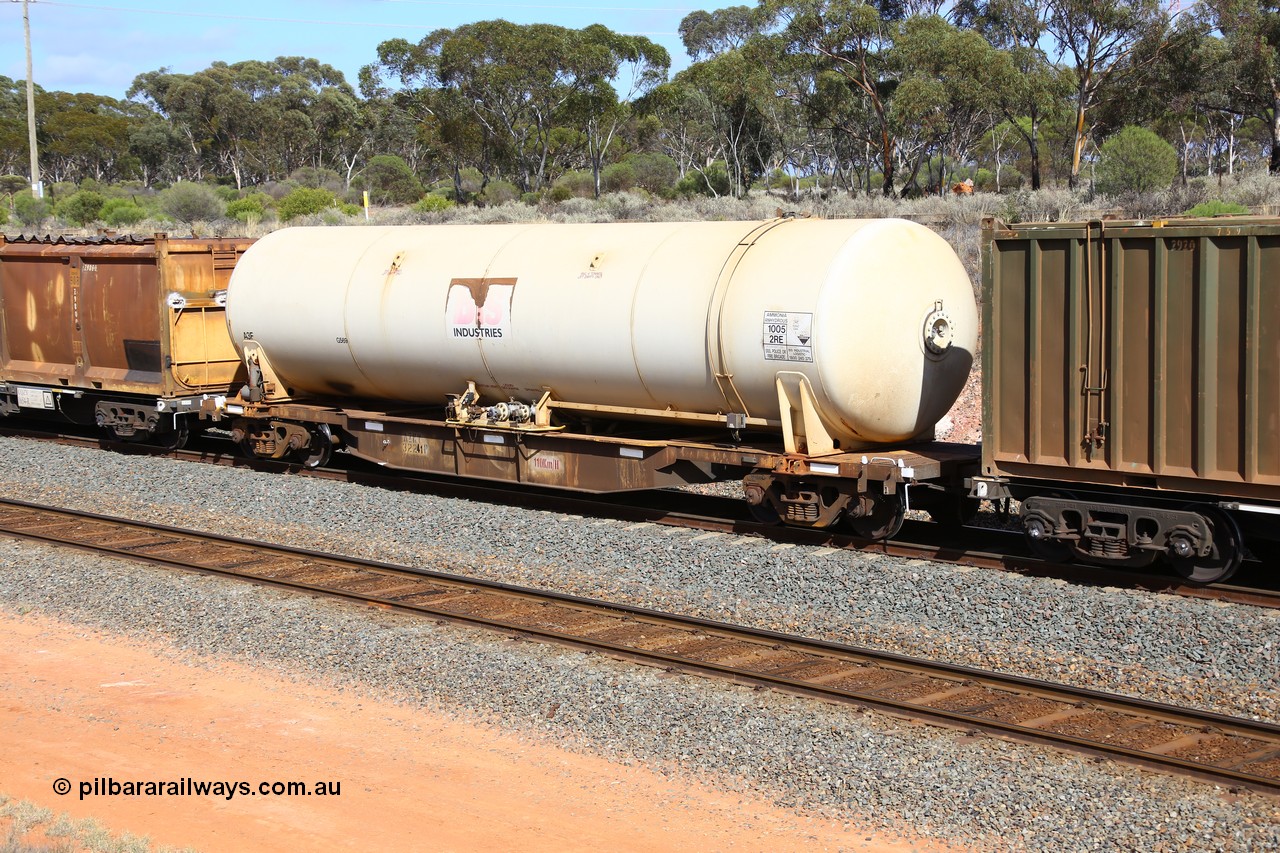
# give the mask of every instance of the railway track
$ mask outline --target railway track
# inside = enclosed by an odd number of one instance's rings
[[[1173,577],[1074,564],[1055,564],[1026,554],[1021,534],[977,527],[949,532],[945,543],[937,542],[938,526],[925,522],[908,522],[897,539],[871,543],[843,533],[766,525],[750,519],[743,501],[670,491],[595,496],[537,488],[523,489],[506,484],[494,486],[482,482],[399,473],[391,474],[353,459],[349,466],[309,470],[290,463],[245,458],[217,441],[193,449],[167,450],[143,444],[112,442],[106,445],[118,452],[167,456],[195,462],[249,467],[258,470],[332,479],[392,490],[415,491],[506,505],[637,522],[644,521],[702,529],[706,531],[760,536],[778,542],[836,548],[1066,580],[1075,583],[1136,589],[1280,610],[1280,589],[1239,584],[1193,585]],[[0,434],[95,448],[105,443],[96,436],[49,433],[3,426]]]
[[[764,686],[860,708],[874,708],[913,719],[1093,754],[1227,785],[1280,795],[1280,726],[1015,677],[543,591],[526,589],[424,570],[348,558],[14,501],[0,501],[0,534],[173,568],[222,575],[299,591],[322,594],[611,655],[656,666]]]

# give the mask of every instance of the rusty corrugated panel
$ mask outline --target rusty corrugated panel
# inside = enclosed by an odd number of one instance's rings
[[[226,288],[232,266],[252,241],[247,239],[169,239],[159,234],[146,238],[107,235],[81,238],[20,236],[0,239],[0,379],[97,391],[162,396],[225,391],[234,384],[241,364],[226,331],[224,310],[216,295]]]
[[[21,235],[5,236],[3,241],[13,244],[32,244],[68,246],[75,245],[143,245],[156,242],[154,237],[141,237],[134,235],[105,235],[83,236],[55,235]]]
[[[998,475],[1210,493],[1238,497],[1280,499],[1280,286],[1280,219],[1235,218],[1225,220],[1052,224],[1010,227],[990,222],[984,232],[985,471]]]

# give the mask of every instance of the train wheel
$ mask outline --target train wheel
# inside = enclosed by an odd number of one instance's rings
[[[1024,518],[1024,535],[1030,549],[1034,555],[1047,561],[1059,563],[1070,562],[1075,558],[1071,546],[1067,543],[1049,538],[1051,530],[1041,518],[1037,517]]]
[[[137,431],[129,432],[118,431],[115,427],[107,426],[99,427],[101,439],[112,442],[131,443],[142,443],[148,440],[148,435]]]
[[[329,462],[332,456],[333,446],[330,429],[327,424],[321,424],[311,429],[311,439],[308,447],[298,452],[303,467],[310,469],[321,468]]]
[[[175,451],[183,449],[187,445],[190,435],[189,430],[186,424],[180,422],[171,429],[159,429],[150,436],[149,443],[167,450]]]
[[[1193,508],[1208,522],[1213,538],[1213,544],[1209,555],[1201,557],[1196,555],[1181,557],[1171,553],[1169,560],[1178,576],[1187,581],[1199,584],[1208,584],[1228,580],[1239,567],[1243,558],[1243,537],[1236,522],[1226,513],[1216,508],[1198,506]]]
[[[1076,558],[1071,544],[1049,537],[1053,530],[1053,523],[1046,515],[1027,513],[1024,508],[1021,514],[1024,535],[1029,548],[1035,556],[1047,561],[1057,563],[1071,562]],[[1076,496],[1072,492],[1050,491],[1042,494],[1047,498],[1070,500],[1075,500]]]
[[[758,504],[752,504],[748,503],[748,508],[753,519],[757,522],[762,524],[773,525],[780,524],[782,520],[781,516],[772,503],[766,500]]]
[[[856,518],[849,518],[849,524],[857,536],[875,541],[891,538],[899,532],[905,519],[905,506],[899,494],[887,495],[877,495],[871,514]]]

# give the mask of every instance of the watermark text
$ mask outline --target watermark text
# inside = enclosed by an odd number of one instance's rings
[[[78,781],[78,792],[80,801],[90,797],[157,797],[211,796],[231,800],[236,797],[266,796],[341,796],[341,782],[332,780],[300,781],[197,780],[190,777],[175,779],[117,779],[107,776]],[[60,777],[53,782],[53,791],[60,795],[67,795],[76,787],[68,778]]]

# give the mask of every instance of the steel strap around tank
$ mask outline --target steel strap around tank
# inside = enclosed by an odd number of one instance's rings
[[[769,221],[757,226],[738,243],[725,261],[714,287],[707,314],[707,352],[709,366],[730,412],[738,411],[750,417],[745,401],[733,381],[733,374],[725,369],[726,359],[723,344],[723,309],[730,284],[740,262],[750,248],[768,231],[791,220],[787,217]]]

